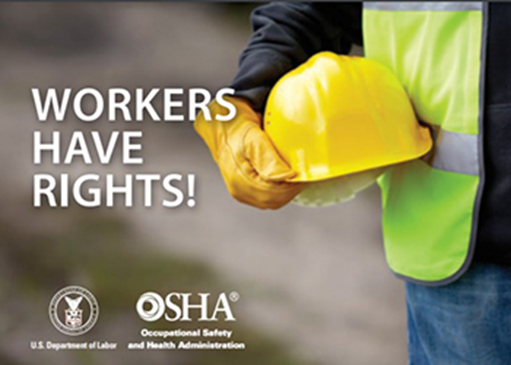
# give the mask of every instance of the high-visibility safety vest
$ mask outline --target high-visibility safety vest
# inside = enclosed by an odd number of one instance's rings
[[[479,209],[483,184],[482,132],[484,92],[484,75],[488,14],[488,4],[473,2],[369,2],[364,4],[363,23],[365,56],[386,65],[397,76],[409,95],[419,120],[432,128],[435,144],[431,153],[421,159],[392,167],[380,178],[379,183],[382,193],[384,244],[388,263],[396,275],[409,281],[430,285],[447,284],[459,278],[467,269],[474,253]]]

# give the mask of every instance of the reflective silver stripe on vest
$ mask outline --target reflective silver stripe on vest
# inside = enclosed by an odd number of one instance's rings
[[[446,171],[478,176],[479,174],[478,149],[478,136],[469,134],[459,133],[442,130],[435,133],[435,144],[432,152],[425,156],[424,160],[430,164],[434,168]]]
[[[364,2],[364,8],[372,10],[393,11],[482,11],[483,7],[483,2],[437,2],[431,1],[429,2]]]

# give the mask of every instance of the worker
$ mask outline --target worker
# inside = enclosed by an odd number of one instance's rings
[[[511,32],[511,4],[471,2],[408,2],[312,3],[278,2],[259,7],[252,14],[253,35],[240,57],[239,69],[231,85],[237,92],[233,99],[238,111],[236,119],[228,123],[211,122],[205,129],[199,116],[197,123],[199,132],[210,148],[231,194],[239,200],[261,208],[278,208],[289,203],[305,186],[291,181],[297,174],[279,153],[263,129],[262,118],[270,91],[281,77],[323,50],[347,55],[353,45],[363,45],[365,57],[383,65],[395,75],[405,90],[421,123],[430,127],[434,138],[434,148],[428,156],[388,167],[379,180],[382,195],[384,244],[388,264],[394,273],[406,282],[409,364],[509,364],[511,357],[511,162],[511,53],[508,36]]]

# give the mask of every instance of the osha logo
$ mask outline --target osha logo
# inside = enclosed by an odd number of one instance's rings
[[[140,296],[137,302],[136,307],[137,312],[141,319],[148,322],[154,322],[164,317],[166,321],[170,322],[198,320],[200,322],[216,322],[220,320],[229,321],[236,321],[231,308],[230,303],[239,301],[240,295],[236,292],[232,292],[228,295],[222,292],[217,298],[211,298],[211,293],[199,293],[195,295],[191,293],[178,293],[174,292],[169,294],[164,298],[156,292],[146,292]]]

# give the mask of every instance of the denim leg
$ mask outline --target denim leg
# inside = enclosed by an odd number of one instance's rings
[[[476,263],[461,279],[452,284],[440,287],[428,287],[410,283],[406,284],[408,327],[408,344],[410,365],[454,365],[458,364],[497,365],[511,364],[511,268],[497,265]]]
[[[407,335],[407,340],[409,359],[409,365],[413,365],[418,364],[425,365],[430,363],[425,352],[423,348],[419,337],[419,333],[416,328],[413,315],[412,314],[413,312],[407,300],[407,328],[408,326]]]

